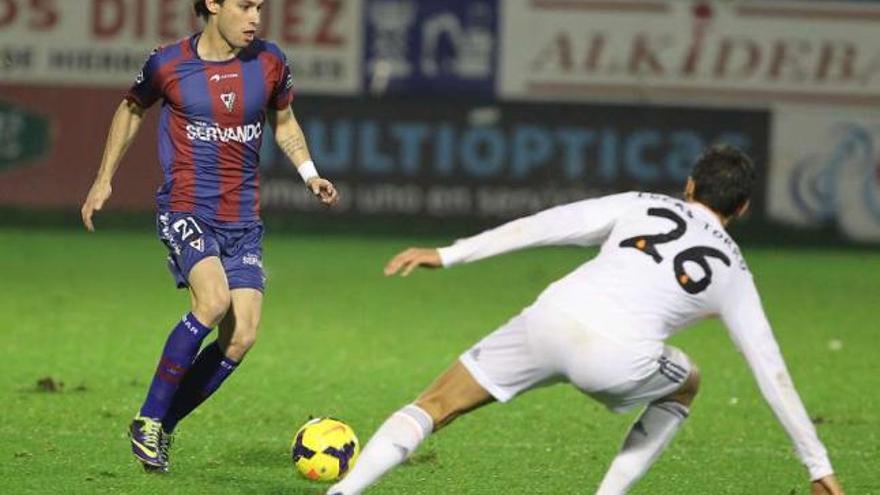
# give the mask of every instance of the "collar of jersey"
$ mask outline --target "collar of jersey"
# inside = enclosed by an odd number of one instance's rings
[[[685,203],[690,206],[694,212],[710,222],[711,223],[716,225],[722,229],[726,231],[725,227],[721,222],[717,214],[705,205],[696,201],[692,201]]]
[[[189,42],[194,58],[202,63],[212,65],[224,65],[232,63],[239,59],[243,51],[249,48],[250,46],[246,47],[241,50],[233,57],[227,60],[221,61],[211,61],[202,59],[197,50],[198,41],[203,33],[200,31],[195,33],[190,37]]]

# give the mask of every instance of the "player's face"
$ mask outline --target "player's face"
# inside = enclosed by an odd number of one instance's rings
[[[234,48],[244,48],[254,41],[260,26],[261,16],[264,0],[226,0],[220,7],[217,17],[218,28],[222,37]]]

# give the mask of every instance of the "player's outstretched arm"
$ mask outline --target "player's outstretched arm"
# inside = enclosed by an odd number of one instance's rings
[[[82,220],[87,230],[93,233],[94,229],[92,218],[94,212],[99,211],[112,193],[111,182],[121,160],[140,128],[145,110],[129,100],[124,100],[119,106],[112,120],[101,163],[95,180],[89,191],[81,209]]]
[[[394,256],[386,265],[384,269],[384,273],[387,277],[399,273],[403,276],[407,276],[416,268],[420,266],[431,268],[437,268],[442,267],[442,261],[438,250],[433,248],[417,248],[413,247],[405,250]]]
[[[840,484],[835,475],[832,474],[812,482],[811,491],[811,495],[843,495],[844,493]]]
[[[473,236],[457,240],[453,245],[437,248],[442,266],[447,267],[468,263],[522,249],[541,246],[564,245],[587,246],[601,244],[609,235],[618,218],[635,205],[638,200],[636,193],[624,193],[580,201],[554,207],[529,216],[519,218]]]
[[[729,296],[722,305],[721,316],[727,327],[731,337],[745,358],[758,384],[760,391],[794,444],[798,456],[809,472],[812,494],[838,494],[842,493],[826,450],[821,441],[795,387],[764,311],[752,277],[745,269],[734,273],[731,285],[728,289]]]
[[[555,207],[532,215],[514,220],[466,239],[460,239],[450,246],[439,248],[410,248],[394,256],[385,266],[384,273],[389,276],[399,273],[404,277],[420,266],[432,268],[445,267],[470,262],[529,247],[549,245],[586,245],[597,244],[606,238],[618,216],[632,204],[633,198],[632,194],[621,194],[590,200],[586,200]]]
[[[276,142],[287,157],[296,167],[310,191],[325,205],[331,206],[337,203],[339,199],[338,193],[330,181],[319,176],[309,153],[303,132],[290,107],[285,107],[284,109],[271,111],[268,114],[270,122],[274,130]]]

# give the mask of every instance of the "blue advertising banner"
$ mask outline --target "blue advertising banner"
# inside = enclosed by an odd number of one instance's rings
[[[679,194],[696,157],[707,145],[724,142],[741,148],[754,158],[762,173],[767,160],[768,113],[760,110],[697,109],[688,107],[509,103],[476,107],[474,101],[450,100],[427,103],[418,99],[308,98],[300,100],[297,109],[314,160],[322,174],[334,179],[345,198],[340,210],[362,214],[395,214],[443,217],[511,218],[557,204],[631,189]],[[304,192],[301,180],[270,143],[263,154],[262,198],[265,209],[313,209],[320,206]],[[762,211],[763,189],[755,193],[755,211]]]
[[[367,0],[364,5],[365,13],[364,74],[365,90],[374,95],[417,92],[422,93],[460,93],[491,95],[494,91],[498,46],[498,0],[452,0],[431,2],[416,0]]]

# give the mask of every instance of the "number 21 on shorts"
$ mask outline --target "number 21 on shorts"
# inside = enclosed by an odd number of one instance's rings
[[[172,224],[173,230],[179,234],[182,241],[186,241],[190,237],[197,232],[200,236],[203,232],[193,217],[188,216],[178,220]]]

